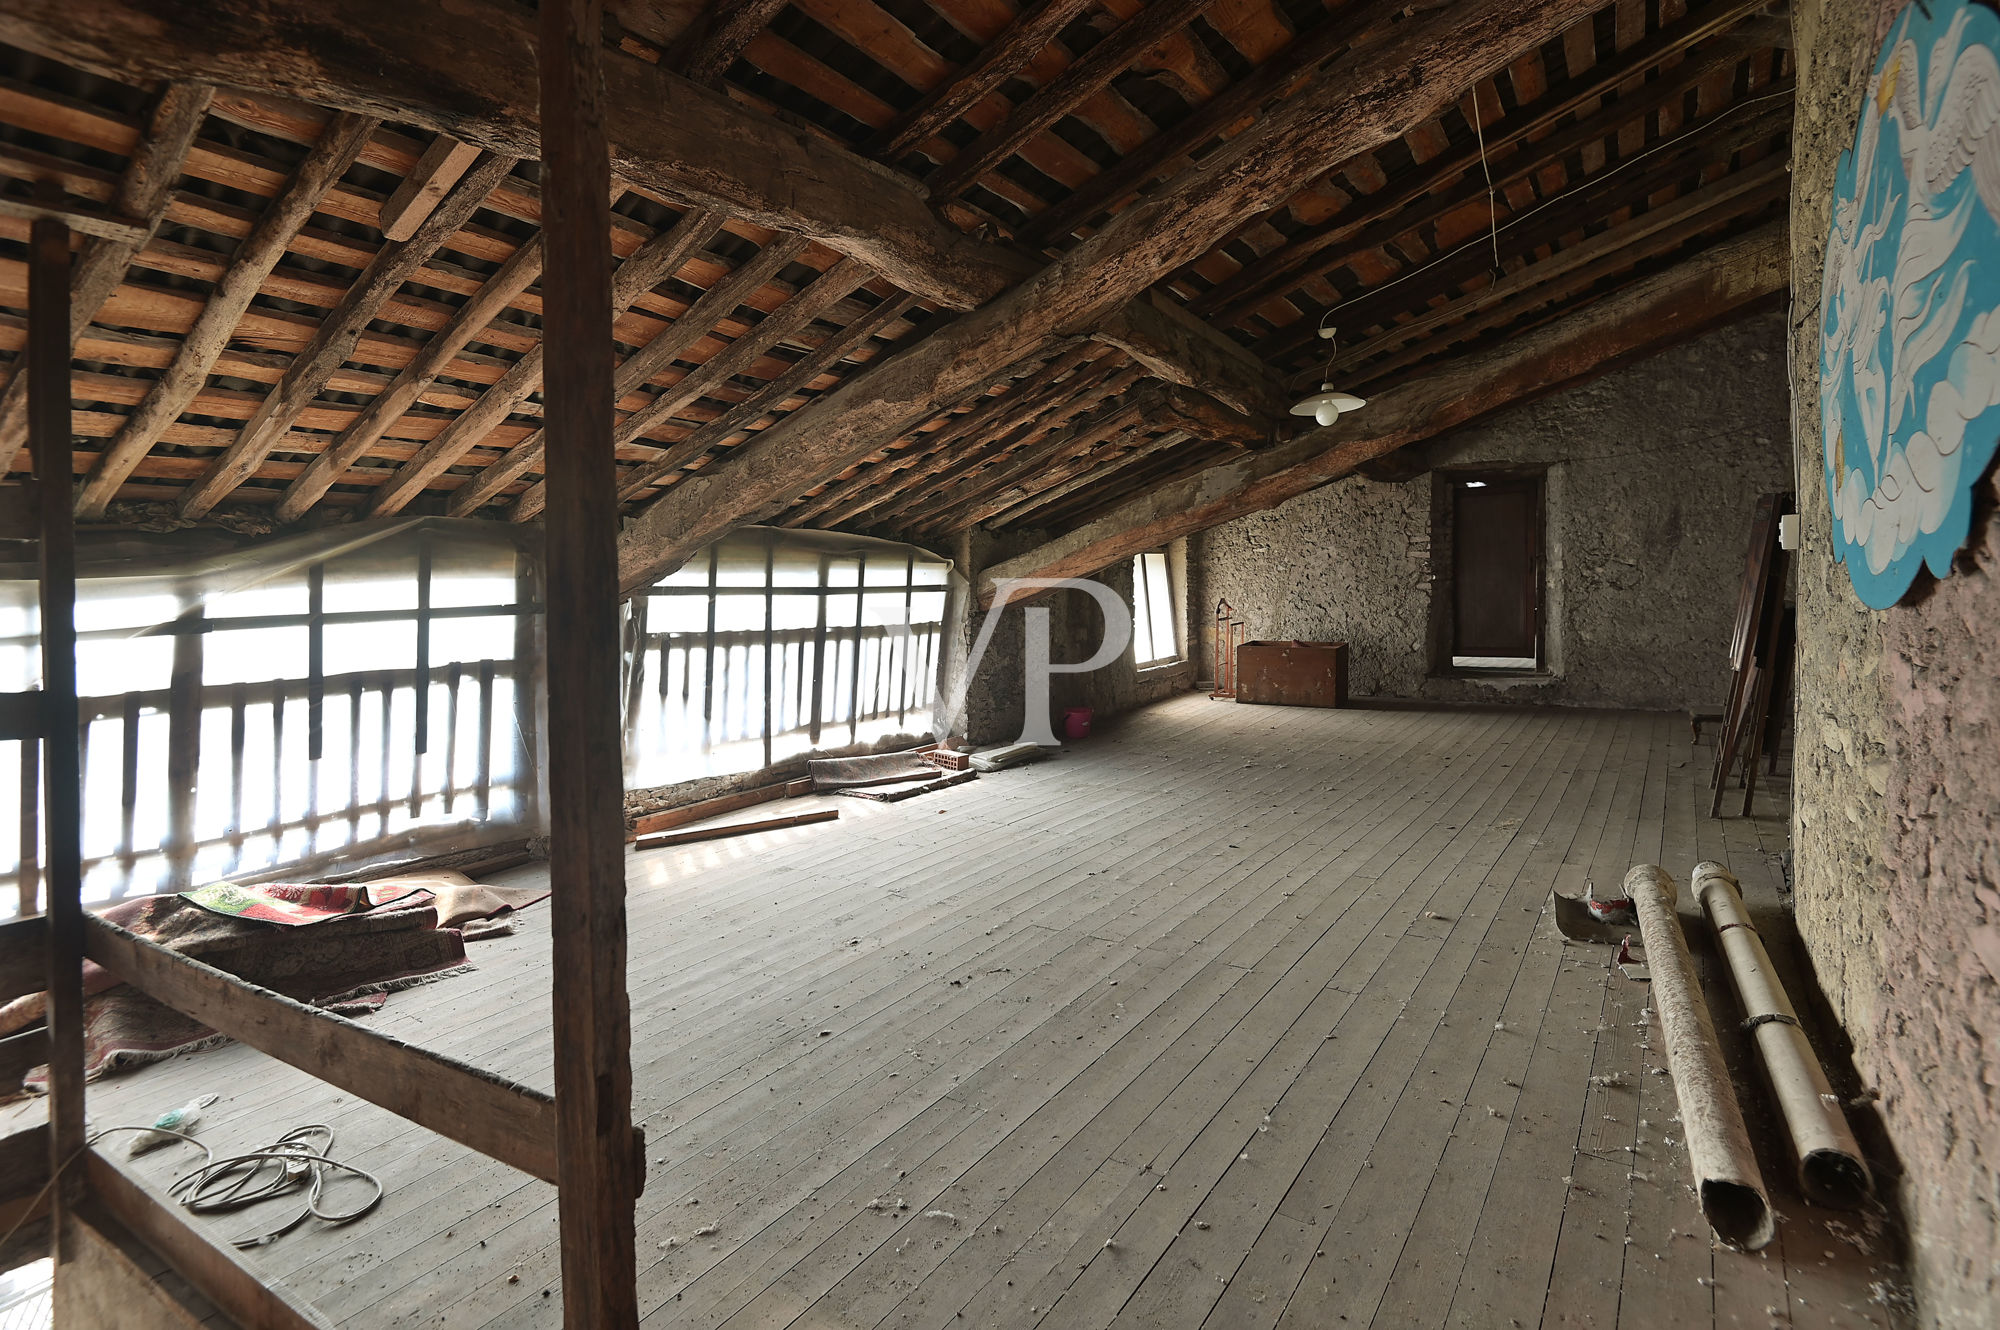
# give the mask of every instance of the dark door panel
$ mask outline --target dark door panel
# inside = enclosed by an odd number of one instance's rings
[[[1456,657],[1495,657],[1539,660],[1539,555],[1540,481],[1536,477],[1456,484],[1454,495],[1453,561],[1454,627],[1452,654]]]

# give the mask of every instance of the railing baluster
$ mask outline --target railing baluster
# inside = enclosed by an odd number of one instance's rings
[[[18,882],[20,915],[40,913],[40,739],[30,738],[20,742],[20,788],[19,833],[20,852]]]
[[[478,815],[482,820],[488,817],[490,808],[493,732],[495,663],[490,659],[479,661],[478,674],[479,693],[478,762],[476,795]]]

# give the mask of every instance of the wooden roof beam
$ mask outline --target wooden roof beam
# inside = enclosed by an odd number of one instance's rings
[[[381,206],[379,228],[388,241],[408,240],[478,158],[480,149],[443,134],[435,137],[397,188]]]
[[[917,299],[912,294],[898,293],[831,336],[751,396],[668,449],[654,462],[621,479],[621,498],[630,501],[752,425],[793,398],[907,314]],[[463,515],[484,503],[521,472],[507,476],[496,463],[492,479],[484,472],[447,506],[451,515]],[[484,497],[473,492],[483,486]]]
[[[1171,430],[1164,434],[1142,438],[1134,446],[1103,459],[1070,479],[1033,493],[1011,507],[1000,510],[985,522],[988,527],[998,528],[1022,522],[1079,492],[1101,483],[1123,470],[1186,443],[1192,436],[1181,430]]]
[[[404,122],[507,156],[537,159],[541,155],[533,15],[504,0],[455,0],[449,24],[398,0],[352,0],[332,7],[317,0],[215,0],[202,6],[161,8],[141,0],[12,0],[0,10],[0,40],[116,78],[198,79]],[[1032,261],[966,235],[935,216],[916,181],[640,58],[607,52],[605,112],[615,174],[637,187],[770,229],[802,233],[858,260],[896,285],[949,308],[972,308],[1011,286],[1033,269]]]
[[[1096,0],[1044,0],[1032,9],[1024,10],[951,80],[938,86],[890,129],[879,135],[872,147],[878,156],[894,158],[924,143],[949,127],[1047,48],[1070,22],[1087,10]]]
[[[1107,85],[1150,48],[1203,14],[1216,0],[1154,0],[1078,58],[925,181],[935,199],[961,195],[986,174]]]
[[[293,173],[281,193],[264,208],[250,233],[238,246],[191,329],[180,342],[172,360],[99,457],[77,499],[78,516],[101,517],[125,480],[201,391],[255,296],[328,190],[340,179],[379,125],[372,117],[341,113],[328,121],[319,139]]]
[[[1489,159],[1496,158],[1493,187],[1500,191],[1682,97],[1723,64],[1742,60],[1747,47],[1725,39],[1701,50],[1683,64],[1531,143],[1527,139],[1608,95],[1623,79],[1640,77],[1661,61],[1714,36],[1727,12],[1712,17],[1704,10],[1699,21],[1688,20],[1622,53],[1615,65],[1596,67],[1582,85],[1549,106],[1530,104],[1485,126],[1484,136]],[[1228,326],[1311,277],[1341,264],[1354,252],[1369,250],[1485,197],[1487,187],[1475,145],[1425,163],[1420,172],[1360,201],[1361,208],[1343,212],[1248,265],[1192,302],[1193,308]],[[1438,182],[1460,177],[1458,185],[1440,190]]]
[[[1324,165],[1386,142],[1436,114],[1465,88],[1550,38],[1596,7],[1592,0],[1464,0],[1391,25],[1378,42],[1330,62],[1317,79],[1179,181],[1117,214],[1104,228],[1004,295],[854,378],[810,411],[794,412],[720,463],[683,479],[628,525],[622,539],[621,582],[628,589],[649,584],[711,540],[738,525],[783,511],[798,496],[838,475],[932,414],[936,400],[950,398],[1053,336],[1079,334],[1229,233],[1246,213],[1273,208],[1319,174]]]
[[[375,491],[370,508],[372,514],[396,513],[488,436],[541,387],[546,343],[538,343],[481,395],[479,401],[398,470],[393,478]],[[692,254],[715,231],[717,216],[704,209],[692,209],[622,262],[614,272],[614,319],[641,296],[678,271]]]
[[[311,464],[286,490],[275,511],[279,521],[297,521],[352,465],[369,452],[449,366],[454,358],[542,274],[545,242],[539,234],[524,244],[454,316],[448,326],[430,338],[415,358]]]
[[[407,242],[386,242],[341,301],[320,323],[312,338],[228,449],[214,461],[203,479],[190,487],[178,507],[182,517],[192,519],[206,514],[231,491],[255,473],[259,464],[281,443],[294,421],[347,359],[367,324],[377,316],[382,305],[449,239],[463,227],[498,182],[513,170],[513,158],[491,155],[474,167]]]
[[[746,46],[766,28],[788,0],[712,0],[682,37],[676,64],[690,81],[704,86],[717,87]]]
[[[1697,335],[1783,292],[1789,283],[1790,253],[1785,224],[1778,220],[1614,294],[1578,313],[1487,350],[1459,358],[1371,400],[1366,410],[1274,449],[1232,460],[1125,503],[1055,540],[981,573],[979,603],[991,605],[998,578],[1086,576],[1124,558],[1255,512],[1344,477],[1366,462],[1516,404],[1548,394]]]
[[[133,151],[118,186],[113,211],[138,223],[143,233],[127,239],[90,239],[81,258],[70,267],[70,346],[123,281],[133,259],[157,228],[172,198],[172,189],[209,109],[214,89],[204,83],[176,82],[165,87],[154,107],[145,137]],[[6,474],[28,435],[26,353],[0,398],[0,477]]]

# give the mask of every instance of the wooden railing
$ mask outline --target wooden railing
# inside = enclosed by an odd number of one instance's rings
[[[894,718],[926,729],[935,687],[939,624],[919,623],[645,634],[636,678],[628,677],[626,732],[628,762],[637,763],[645,752],[662,746],[703,756],[727,745],[763,741],[763,765],[772,765],[776,740],[803,735],[814,748],[854,742],[867,722]],[[655,697],[651,734],[647,732],[645,693]]]

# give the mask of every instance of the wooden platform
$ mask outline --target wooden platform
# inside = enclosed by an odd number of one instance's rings
[[[1709,760],[1679,716],[1543,711],[1324,711],[1252,707],[1188,697],[1155,707],[1054,760],[892,806],[839,798],[840,822],[633,856],[630,867],[635,1084],[652,1166],[640,1209],[640,1293],[651,1324],[809,1327],[1856,1326],[1892,1323],[1870,1285],[1897,1280],[1884,1240],[1861,1218],[1811,1212],[1773,1161],[1766,1169],[1786,1223],[1761,1257],[1713,1250],[1687,1190],[1672,1087],[1649,1040],[1645,989],[1608,973],[1602,951],[1563,945],[1544,906],[1550,888],[1614,882],[1634,860],[1727,859],[1759,911],[1775,910],[1782,789],[1749,821],[1699,817]],[[554,1326],[559,1320],[553,1191],[234,1046],[93,1086],[95,1124],[143,1120],[206,1089],[223,1095],[202,1135],[219,1151],[251,1148],[304,1121],[334,1124],[340,1156],[379,1173],[390,1191],[380,1212],[345,1230],[306,1225],[253,1257],[344,1326]],[[548,914],[536,906],[512,938],[476,944],[477,973],[396,995],[373,1020],[405,1037],[541,1085],[549,1083]],[[141,1166],[165,1180],[183,1161],[165,1151]]]

